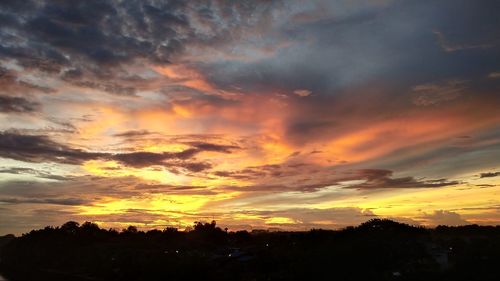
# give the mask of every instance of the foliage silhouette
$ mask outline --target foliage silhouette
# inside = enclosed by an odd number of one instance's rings
[[[102,229],[92,222],[68,222],[59,227],[49,227],[32,231],[17,238],[7,236],[0,238],[0,272],[9,280],[225,280],[381,280],[416,280],[425,279],[480,280],[498,280],[500,276],[500,227],[474,225],[458,227],[440,226],[434,229],[416,227],[388,220],[374,219],[355,227],[349,227],[339,231],[315,229],[307,232],[228,232],[218,227],[214,220],[210,223],[196,222],[191,231],[185,232],[169,227],[163,230],[152,230],[145,232],[131,226],[121,231]]]

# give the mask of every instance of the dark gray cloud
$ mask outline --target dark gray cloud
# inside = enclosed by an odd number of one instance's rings
[[[10,96],[26,94],[33,93],[44,93],[46,94],[55,92],[56,90],[49,87],[37,85],[23,80],[18,78],[19,74],[15,71],[11,70],[4,67],[0,66],[0,93]]]
[[[202,142],[190,142],[192,143],[187,143],[200,151],[209,151],[214,152],[229,153],[233,150],[239,149],[241,147],[234,145],[223,145],[210,143]]]
[[[63,176],[49,173],[45,171],[42,171],[30,168],[18,167],[4,167],[0,168],[0,174],[6,174],[27,175],[33,175],[39,178],[45,179],[58,180],[66,180],[70,178],[70,177]]]
[[[179,194],[200,195],[215,195],[218,193],[212,190],[211,190],[206,186],[181,185],[157,184],[145,184],[142,183],[135,185],[134,189],[140,192],[156,193],[167,194]]]
[[[190,150],[177,153],[164,153],[142,152],[135,152],[120,154],[118,154],[113,157],[109,157],[125,165],[140,168],[155,165],[161,165],[165,160],[175,158],[180,158],[186,159],[191,157],[195,155],[195,150]]]
[[[191,172],[195,173],[204,171],[212,168],[212,164],[208,162],[186,162],[182,163],[179,163],[174,166],[176,167],[170,170],[176,172],[177,172],[177,167],[180,167],[185,169]]]
[[[28,113],[37,111],[40,108],[40,104],[36,102],[30,101],[22,97],[4,96],[0,95],[0,112],[7,113]]]
[[[120,133],[114,134],[115,137],[119,137],[130,138],[140,137],[147,136],[153,134],[153,132],[150,132],[146,130],[130,130]]]
[[[167,161],[167,165],[170,164],[174,167],[184,168],[193,172],[197,172],[208,169],[212,166],[208,163],[198,162],[168,162],[167,160],[188,160],[200,153],[206,151],[224,153],[230,153],[234,150],[240,148],[232,145],[223,145],[199,142],[189,143],[192,147],[179,152],[166,152],[162,153],[144,152],[136,152],[116,154],[108,156],[110,159],[115,160],[128,166],[136,167],[140,168],[155,165],[166,165],[165,161]]]
[[[313,192],[329,186],[340,185],[345,188],[362,190],[367,189],[410,188],[436,188],[455,185],[459,184],[459,181],[444,179],[420,179],[413,177],[393,177],[393,171],[385,169],[362,169],[338,171],[331,168],[321,168],[311,165],[267,165],[255,167],[249,167],[245,169],[236,171],[215,171],[213,174],[220,177],[257,181],[257,184],[239,187],[231,186],[225,189],[249,192],[277,192],[290,191]],[[350,181],[362,181],[362,183],[352,184],[344,184]],[[266,180],[267,183],[259,184],[258,182]]]
[[[500,9],[499,3],[495,1],[480,2],[465,0],[463,1],[396,1],[376,7],[354,9],[345,15],[326,17],[311,17],[307,22],[290,20],[281,26],[276,26],[277,31],[293,43],[288,47],[278,50],[273,57],[251,62],[235,61],[225,61],[201,66],[214,84],[226,89],[237,87],[244,91],[261,93],[278,92],[290,93],[298,89],[306,89],[316,95],[327,94],[337,94],[342,88],[377,81],[385,82],[390,79],[394,91],[391,95],[400,94],[403,89],[429,81],[448,79],[452,77],[465,78],[479,78],[500,68],[498,57],[500,45],[500,35],[498,18],[493,11]],[[436,32],[441,34],[454,45],[467,46],[485,45],[489,48],[459,48],[454,52],[449,52],[442,46]],[[331,11],[338,11],[337,3],[331,2]]]
[[[239,39],[243,31],[258,25],[260,20],[269,18],[277,1],[245,1],[241,2],[209,1],[192,2],[182,1],[110,1],[89,0],[72,2],[56,1],[23,1],[23,5],[9,1],[3,1],[0,21],[3,27],[0,33],[0,58],[17,60],[20,65],[28,69],[34,69],[63,75],[64,79],[84,87],[96,88],[114,93],[129,95],[135,93],[135,88],[121,84],[119,72],[122,64],[138,60],[154,63],[165,64],[176,60],[189,47],[214,48],[231,41]]]
[[[485,172],[487,173],[482,173],[480,174],[480,178],[484,178],[493,177],[500,176],[500,172]]]
[[[9,199],[16,198],[20,200],[44,199],[55,199],[62,200],[70,198],[78,198],[88,201],[93,201],[108,197],[121,198],[127,198],[131,196],[137,196],[143,194],[132,187],[141,183],[140,179],[133,177],[122,177],[108,178],[93,176],[79,176],[75,177],[69,177],[63,181],[55,181],[19,180],[0,181],[0,197]]]
[[[336,11],[334,16],[307,14],[300,3],[275,1],[198,1],[194,2],[176,1],[98,1],[92,0],[73,3],[46,1],[26,1],[22,9],[19,4],[5,3],[1,17],[5,23],[5,30],[1,34],[0,57],[17,60],[21,65],[39,70],[57,72],[65,80],[83,87],[88,87],[122,95],[133,95],[142,87],[147,87],[148,80],[122,70],[121,65],[136,60],[143,60],[153,63],[175,62],[190,48],[203,48],[220,49],[225,52],[224,46],[232,46],[227,56],[246,48],[273,47],[276,53],[257,60],[224,59],[213,62],[193,61],[190,66],[199,68],[210,81],[221,89],[263,93],[277,92],[290,93],[300,89],[319,95],[339,94],[345,87],[378,81],[386,81],[389,76],[393,85],[386,95],[394,97],[416,85],[453,78],[464,79],[477,78],[499,70],[498,56],[499,42],[498,20],[494,12],[500,5],[494,1],[412,1],[405,3],[394,2],[383,5],[356,6],[345,13],[333,4],[326,4],[325,13]],[[291,130],[303,128],[307,123],[326,129],[331,120],[306,120],[299,124],[291,124]],[[248,37],[258,36],[258,44]],[[471,46],[488,46],[484,48],[468,48]],[[221,99],[221,107],[229,101]]]
[[[157,165],[165,166],[175,168],[183,168],[193,172],[199,172],[212,167],[209,163],[189,161],[198,154],[206,151],[224,153],[230,153],[240,147],[232,145],[223,145],[201,142],[195,142],[189,143],[191,147],[179,152],[165,152],[161,153],[147,152],[135,152],[112,154],[114,153],[92,152],[74,148],[55,142],[46,136],[36,135],[25,135],[12,132],[0,132],[0,157],[8,158],[28,162],[51,162],[69,164],[80,164],[85,161],[98,159],[118,161],[124,165],[132,167],[140,168]]]
[[[291,177],[295,175],[302,174],[312,175],[318,171],[316,166],[303,163],[285,163],[281,164],[270,164],[258,166],[250,166],[240,170],[226,171],[217,171],[213,174],[220,177],[225,177],[237,179],[256,180],[267,178],[280,178]],[[330,169],[324,169],[325,172]]]
[[[48,198],[44,199],[39,199],[33,198],[29,199],[7,198],[0,198],[0,202],[4,203],[13,204],[43,204],[64,205],[73,206],[84,205],[88,204],[92,201],[79,198],[66,198],[52,199]]]
[[[12,132],[0,132],[0,157],[8,158],[28,162],[51,162],[71,164],[78,164],[84,161],[98,158],[105,155],[101,153],[97,153],[87,152],[83,150],[71,148],[65,145],[53,141],[46,136],[36,135],[25,135]]]
[[[182,14],[182,10],[187,6],[181,2],[176,3],[168,2],[157,2],[157,6],[143,1],[128,1],[121,3],[117,3],[110,1],[78,1],[73,3],[46,1],[37,1],[26,4],[29,8],[8,10],[7,14],[18,16],[20,20],[10,26],[15,32],[10,32],[17,36],[26,38],[28,43],[21,48],[15,43],[14,38],[6,42],[12,43],[3,45],[1,53],[18,58],[22,61],[29,64],[29,60],[44,62],[49,61],[56,65],[70,65],[72,60],[88,60],[101,64],[112,64],[127,61],[140,57],[146,58],[159,62],[167,62],[171,54],[179,51],[182,47],[179,41],[177,28],[189,27],[188,23]]]
[[[381,169],[364,169],[355,171],[352,179],[362,179],[366,181],[363,183],[350,186],[347,188],[366,189],[395,188],[432,188],[456,185],[461,182],[456,181],[452,181],[445,179],[435,179],[431,180],[421,179],[417,179],[413,177],[408,177],[392,178],[393,171]]]
[[[122,95],[126,95],[131,96],[135,94],[136,92],[136,88],[132,86],[122,86],[121,84],[113,82],[106,82],[84,81],[75,81],[67,80],[65,81],[70,81],[74,84],[81,87],[94,89],[99,90],[101,90],[108,93]]]

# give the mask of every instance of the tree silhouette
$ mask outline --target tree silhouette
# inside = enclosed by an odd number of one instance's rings
[[[69,221],[65,223],[59,228],[62,230],[67,233],[74,234],[75,234],[78,232],[79,228],[79,223],[74,221]]]
[[[136,226],[131,226],[133,225],[129,226],[125,229],[122,230],[122,233],[127,234],[134,234],[138,233],[138,230]]]
[[[8,280],[192,280],[347,280],[437,279],[460,280],[498,280],[500,259],[500,227],[477,226],[449,227],[441,226],[435,229],[421,228],[382,219],[373,219],[358,226],[336,231],[318,229],[305,232],[227,232],[218,227],[215,221],[209,223],[195,222],[192,231],[186,232],[170,227],[163,230],[139,231],[134,225],[120,231],[100,229],[97,224],[90,222],[79,223],[71,221],[60,226],[34,230],[17,238],[10,236],[0,237],[0,271]]]

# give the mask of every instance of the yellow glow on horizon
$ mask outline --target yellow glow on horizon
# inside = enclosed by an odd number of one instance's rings
[[[141,147],[141,151],[158,153],[167,152],[181,152],[189,148],[189,146],[184,144],[174,143],[157,143],[149,141],[146,140],[142,145],[144,145],[145,146]]]
[[[296,223],[295,221],[290,218],[284,217],[272,217],[265,220],[266,225],[267,224],[292,224]]]
[[[488,206],[492,206],[500,204],[500,196],[499,191],[495,188],[482,188],[461,186],[433,188],[426,189],[422,188],[418,189],[394,191],[385,193],[375,194],[364,201],[360,201],[358,205],[361,208],[373,210],[377,215],[389,217],[417,217],[426,213],[429,214],[438,210],[450,210],[463,215],[467,214],[472,216],[484,213],[481,207]]]
[[[92,206],[82,206],[80,214],[83,215],[95,215],[118,214],[122,214],[132,209],[143,210],[147,210],[148,213],[157,214],[163,214],[168,212],[169,217],[181,217],[181,214],[174,214],[177,212],[192,212],[197,210],[207,202],[210,200],[207,196],[193,195],[180,195],[158,194],[152,194],[144,197],[135,197],[120,199],[109,199],[108,201],[98,202]]]
[[[154,214],[163,216],[167,219],[176,219],[176,221],[183,221],[186,217],[187,213],[195,214],[203,209],[208,202],[231,199],[239,194],[236,192],[231,192],[227,193],[221,193],[212,195],[174,194],[163,193],[153,194],[146,194],[143,196],[138,196],[127,198],[118,199],[112,198],[105,199],[90,206],[79,206],[79,214],[85,216],[106,215],[125,214],[131,210],[137,210],[146,212],[149,214]]]

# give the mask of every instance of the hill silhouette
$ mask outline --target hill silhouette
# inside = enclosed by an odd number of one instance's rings
[[[432,279],[463,280],[500,280],[500,227],[474,225],[455,227],[440,226],[433,229],[417,227],[382,219],[373,219],[356,227],[350,227],[340,230],[313,230],[306,232],[249,232],[245,231],[229,232],[218,227],[215,221],[208,223],[197,222],[189,233],[172,228],[143,232],[132,226],[121,231],[100,229],[96,224],[89,222],[81,224],[71,221],[59,226],[35,230],[16,238],[11,236],[0,238],[0,272],[9,280],[361,280],[409,280]]]

